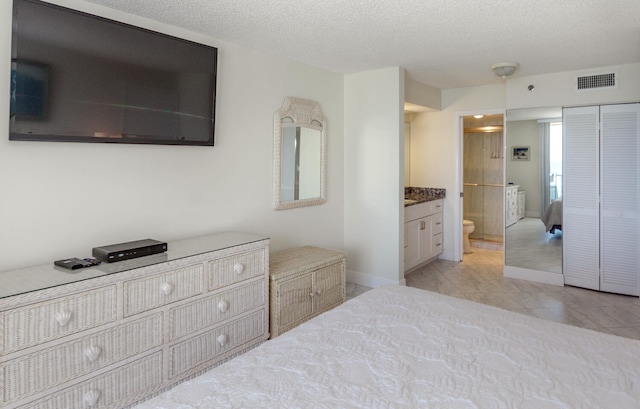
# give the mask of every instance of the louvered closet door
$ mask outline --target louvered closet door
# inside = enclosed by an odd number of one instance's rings
[[[632,295],[639,295],[638,289],[639,255],[639,236],[638,207],[640,190],[639,185],[639,168],[640,104],[625,104],[621,105],[601,106],[601,113],[601,164],[600,168],[601,176],[600,262],[601,266],[600,277],[600,289],[604,291]]]
[[[563,268],[564,280],[566,284],[597,290],[599,289],[599,159],[599,107],[564,108],[563,113],[563,218],[562,226],[563,240]]]

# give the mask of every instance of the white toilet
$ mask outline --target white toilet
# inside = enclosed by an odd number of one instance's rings
[[[473,221],[467,220],[463,220],[463,251],[466,255],[467,254],[473,253],[469,239],[469,234],[473,232],[475,230],[475,226]]]

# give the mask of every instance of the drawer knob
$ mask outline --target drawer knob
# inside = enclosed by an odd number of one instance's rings
[[[85,357],[92,363],[96,361],[98,358],[101,352],[101,348],[98,346],[94,345],[87,348],[84,352]]]
[[[227,311],[229,307],[229,302],[223,300],[218,303],[218,307],[219,311],[223,313]]]
[[[92,407],[96,405],[97,404],[100,397],[100,392],[97,390],[93,389],[88,391],[84,394],[83,399],[86,405],[90,407]]]
[[[314,293],[313,291],[309,294],[311,298],[314,298],[316,294],[315,295],[315,291]]]
[[[68,324],[71,319],[72,315],[71,311],[65,309],[56,313],[55,314],[54,316],[56,320],[60,326],[64,327]]]
[[[228,336],[225,334],[220,334],[216,339],[220,346],[225,346],[228,342]]]
[[[166,282],[162,284],[160,288],[163,294],[168,295],[170,295],[172,292],[174,288],[174,286],[170,283]]]
[[[322,293],[322,291],[320,290],[316,290],[316,295],[321,295]]]
[[[236,274],[242,274],[244,270],[245,266],[241,263],[238,263],[234,264],[234,270]]]

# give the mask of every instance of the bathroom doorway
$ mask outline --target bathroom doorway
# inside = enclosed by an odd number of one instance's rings
[[[463,218],[467,226],[469,221],[473,222],[473,231],[467,235],[472,249],[476,247],[498,250],[504,250],[504,114],[475,115],[463,116],[463,173]]]

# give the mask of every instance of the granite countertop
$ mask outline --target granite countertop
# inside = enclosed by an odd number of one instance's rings
[[[446,198],[446,189],[438,188],[407,187],[405,187],[404,203],[405,207],[427,202]]]

